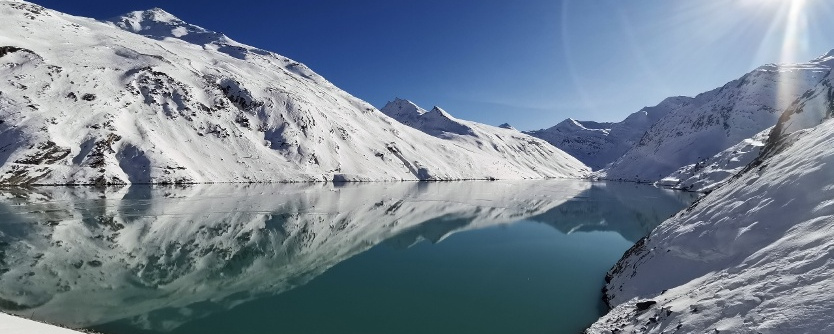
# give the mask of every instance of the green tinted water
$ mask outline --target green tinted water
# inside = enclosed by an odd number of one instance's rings
[[[484,182],[321,185],[201,186],[183,188],[139,187],[106,190],[52,188],[6,194],[0,215],[0,310],[39,320],[109,333],[578,333],[604,312],[600,300],[604,274],[630,246],[662,220],[693,201],[693,196],[639,185],[558,180],[527,182]]]

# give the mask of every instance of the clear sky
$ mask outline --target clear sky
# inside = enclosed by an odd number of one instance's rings
[[[130,11],[160,7],[186,21],[225,34],[234,40],[278,53],[301,62],[350,93],[379,107],[396,97],[406,98],[428,109],[437,104],[457,117],[496,125],[507,121],[523,131],[549,127],[568,117],[584,120],[617,121],[645,106],[655,105],[667,96],[684,95],[690,96],[719,86],[763,64],[810,60],[834,48],[834,1],[826,0],[474,0],[261,0],[211,1],[142,0],[128,1],[98,0],[33,0],[43,6],[71,14],[104,19]]]

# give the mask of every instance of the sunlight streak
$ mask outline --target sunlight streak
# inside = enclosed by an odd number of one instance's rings
[[[808,25],[807,20],[803,13],[807,0],[784,1],[781,7],[787,7],[787,14],[785,30],[783,38],[781,54],[780,55],[780,62],[792,62],[797,61],[796,56],[800,50],[807,47],[806,33]]]
[[[806,0],[795,0],[791,1],[783,1],[781,4],[780,12],[788,12],[784,20],[785,24],[782,40],[779,61],[781,64],[798,62],[797,56],[808,47],[807,38],[808,23],[804,12],[806,5]],[[790,103],[793,96],[798,96],[797,87],[790,85],[791,80],[780,80],[777,90],[777,99],[784,103]]]

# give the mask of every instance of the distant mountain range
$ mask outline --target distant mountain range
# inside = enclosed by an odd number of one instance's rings
[[[547,166],[561,170],[569,170],[575,167],[574,158],[549,144],[545,141],[520,132],[509,126],[497,127],[475,122],[458,119],[439,107],[435,106],[428,111],[407,100],[397,98],[381,108],[381,112],[403,124],[435,137],[445,140],[454,145],[477,151],[485,155],[491,156],[519,170],[536,170],[541,166]]]
[[[637,144],[646,131],[670,112],[690,103],[694,99],[687,97],[672,97],[666,99],[656,106],[644,108],[630,115],[623,121],[614,123],[604,122],[580,121],[568,119],[548,129],[526,132],[528,134],[543,139],[567,152],[594,169],[599,170],[620,157]]]
[[[816,103],[827,93],[809,90],[824,82],[834,63],[834,52],[802,64],[764,65],[720,87],[693,97],[670,97],[656,106],[644,108],[618,123],[602,123],[567,120],[549,129],[528,132],[528,134],[544,139],[579,159],[596,170],[594,177],[604,179],[655,183],[678,188],[703,191],[712,189],[756,157],[767,130],[775,125],[783,111],[791,107],[801,112],[802,108],[793,105],[798,98],[817,97]],[[818,122],[821,116],[817,115],[813,120],[802,124]],[[709,171],[701,171],[709,165]]]

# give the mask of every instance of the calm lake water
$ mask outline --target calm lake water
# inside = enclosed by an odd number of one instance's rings
[[[663,220],[694,201],[695,195],[633,184],[556,180],[549,181],[337,184],[201,185],[182,187],[140,186],[107,189],[50,187],[31,190],[0,189],[0,310],[37,320],[112,334],[162,333],[578,333],[602,314],[601,291],[604,274],[627,249]]]

